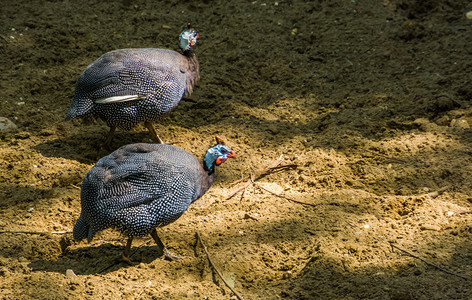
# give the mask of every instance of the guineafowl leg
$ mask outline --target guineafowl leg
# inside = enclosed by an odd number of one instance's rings
[[[129,258],[130,253],[130,249],[132,244],[133,237],[131,236],[129,236],[127,242],[127,243],[123,252],[121,256],[120,260],[126,263],[131,264],[131,260]]]
[[[144,124],[149,131],[151,135],[158,143],[163,144],[163,142],[157,134],[152,123],[153,122],[146,121]]]
[[[116,126],[111,126],[110,129],[109,134],[106,140],[104,146],[105,144],[105,147],[109,148],[111,144],[112,138],[113,140],[114,133],[116,129]]]
[[[154,240],[159,248],[160,252],[163,253],[165,259],[172,261],[178,260],[182,258],[169,252],[167,248],[164,245],[158,236],[157,233],[156,229],[154,229],[151,233],[151,235]]]

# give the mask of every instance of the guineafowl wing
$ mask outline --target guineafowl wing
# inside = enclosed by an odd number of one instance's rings
[[[167,113],[178,105],[187,88],[187,77],[190,73],[188,61],[181,54],[171,50],[163,49],[145,48],[143,49],[123,49],[107,52],[86,68],[79,78],[76,87],[74,98],[66,118],[68,120],[80,116],[92,115],[96,117],[100,116],[107,120],[110,114],[120,119],[130,115],[137,119],[148,113],[158,116]],[[132,113],[125,107],[122,113],[118,107],[110,108],[111,112],[97,114],[97,105],[121,103],[123,102],[137,102],[143,112],[138,112],[131,108]]]
[[[86,176],[82,186],[82,211],[86,222],[91,225],[93,233],[111,226],[117,227],[120,231],[135,235],[144,235],[157,226],[163,226],[174,221],[183,214],[191,203],[200,195],[201,185],[200,171],[202,167],[194,156],[176,147],[162,144],[135,144],[125,146],[98,161]]]
[[[153,96],[160,99],[179,101],[184,93],[186,82],[186,78],[179,62],[183,56],[176,52],[168,50],[147,48],[148,49],[125,49],[113,51],[105,54],[85,70],[82,77],[81,85],[89,94],[91,99],[104,103],[112,103],[126,101],[143,99],[149,96]],[[110,101],[104,101],[104,99],[113,99]]]

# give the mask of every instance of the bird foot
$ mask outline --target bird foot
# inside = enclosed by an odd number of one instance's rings
[[[163,260],[174,261],[176,261],[181,259],[183,258],[172,253],[166,248],[164,248],[163,252],[164,258],[163,256]]]
[[[133,263],[128,256],[127,256],[123,253],[118,257],[116,258],[116,262],[119,263],[125,263],[129,265],[133,265]]]

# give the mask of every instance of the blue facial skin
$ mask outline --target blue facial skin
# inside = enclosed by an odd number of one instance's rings
[[[234,156],[234,152],[224,144],[217,144],[208,150],[204,158],[204,164],[207,170],[212,171],[213,171],[214,167],[214,165],[218,165],[224,162],[227,158],[232,157]],[[218,158],[220,158],[219,163],[217,162]]]
[[[179,44],[180,48],[184,51],[186,51],[190,49],[197,43],[197,33],[195,30],[191,29],[187,29],[180,34],[179,39]]]

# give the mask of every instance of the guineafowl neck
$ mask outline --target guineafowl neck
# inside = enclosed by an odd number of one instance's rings
[[[202,183],[200,195],[201,196],[206,193],[206,192],[211,186],[213,182],[213,174],[209,175],[211,174],[206,173],[206,175],[202,181]]]
[[[203,164],[203,170],[201,170],[201,174],[200,178],[201,178],[200,182],[200,186],[198,194],[198,196],[195,200],[201,197],[211,186],[213,182],[214,173],[214,167],[210,172],[206,166],[205,161]]]
[[[190,95],[193,91],[194,86],[199,79],[200,78],[199,71],[199,63],[195,54],[193,50],[192,49],[184,52],[183,54],[186,58],[188,62],[188,68],[189,72],[187,74],[187,78],[186,95]]]
[[[215,168],[215,162],[213,162],[210,166],[205,159],[204,157],[203,164],[203,168],[207,174],[209,176],[213,176]]]

